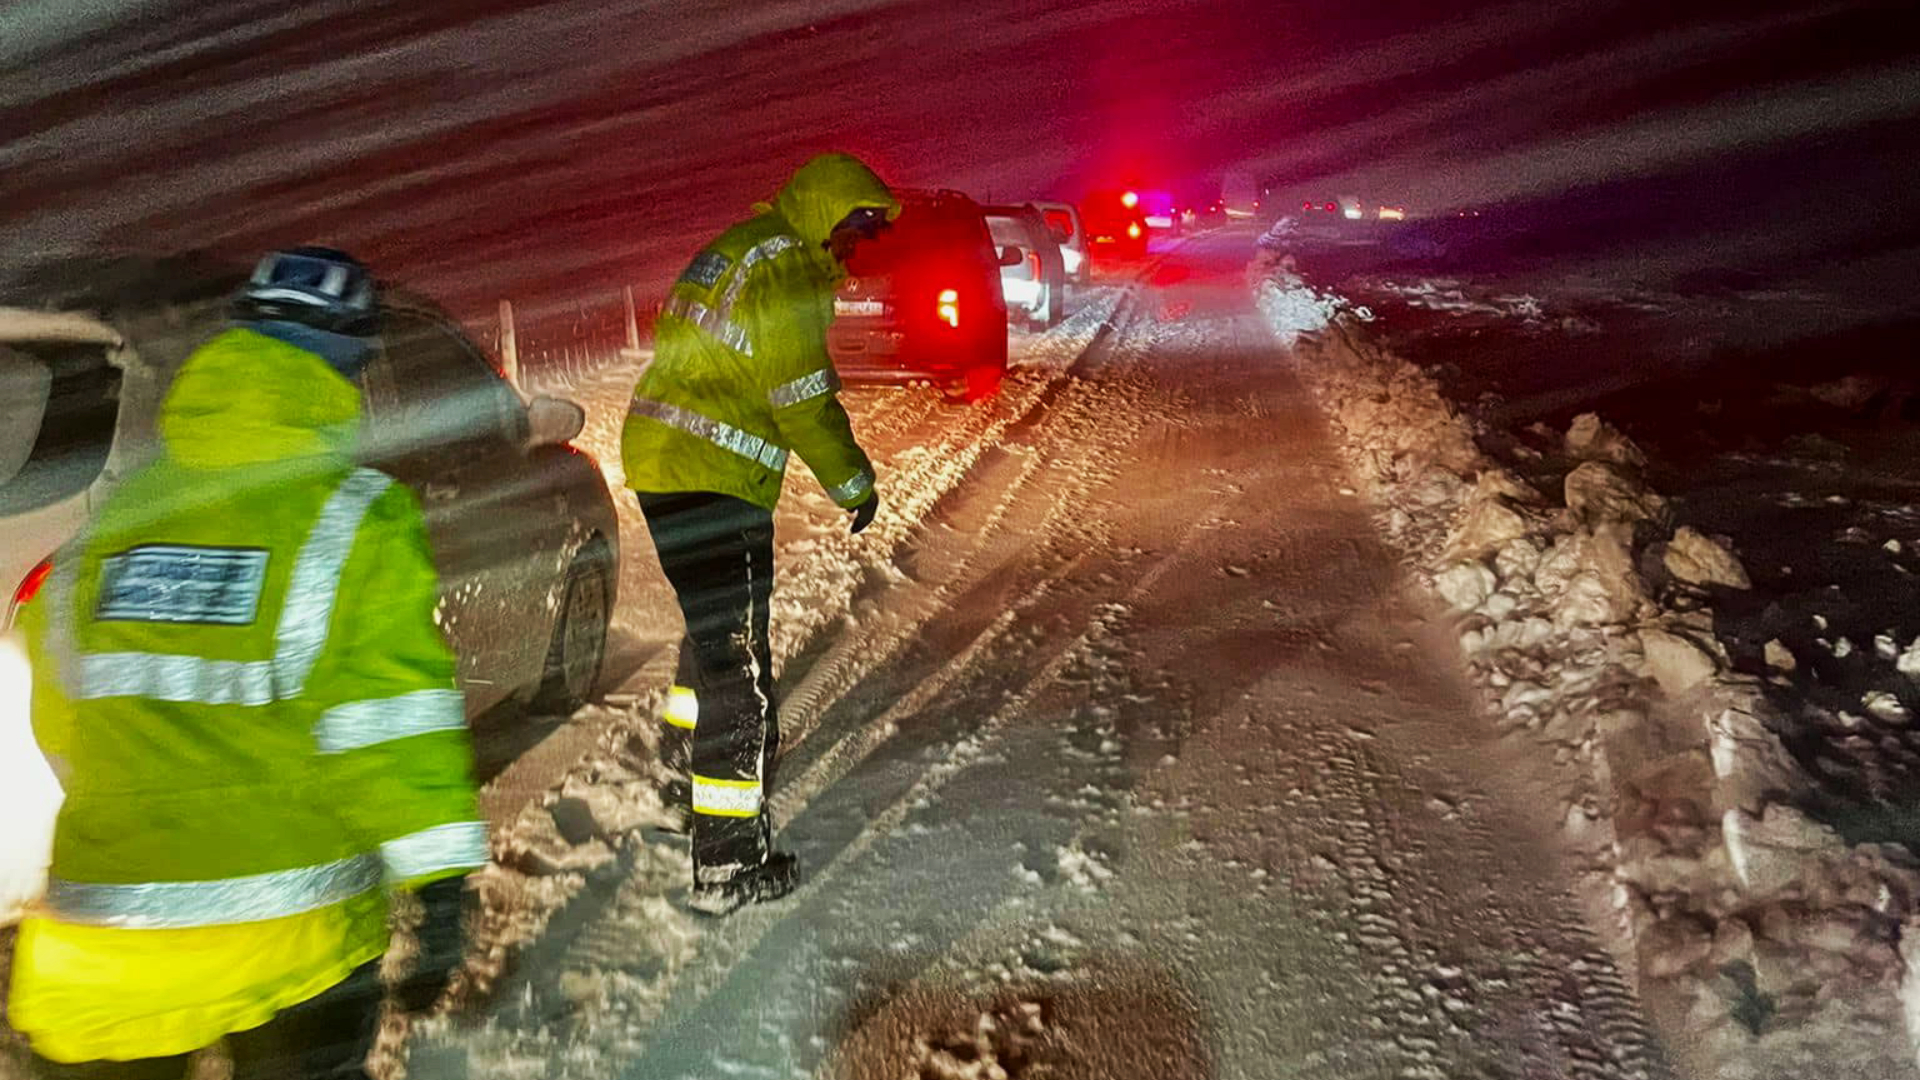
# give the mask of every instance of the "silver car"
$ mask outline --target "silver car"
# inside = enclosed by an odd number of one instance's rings
[[[420,298],[391,293],[385,300],[383,347],[361,378],[367,413],[362,457],[412,487],[424,507],[444,589],[438,618],[456,651],[470,715],[515,696],[566,711],[585,700],[598,677],[615,597],[618,535],[615,511],[599,467],[571,442],[582,429],[585,414],[577,404],[545,396],[526,401],[451,319]],[[66,267],[23,288],[52,302],[0,307],[0,582],[10,591],[0,632],[11,626],[17,606],[36,590],[54,551],[76,531],[117,481],[156,453],[158,409],[175,372],[193,348],[222,329],[231,279],[223,274],[185,273],[154,263],[144,274],[119,261],[89,282],[84,268]]]

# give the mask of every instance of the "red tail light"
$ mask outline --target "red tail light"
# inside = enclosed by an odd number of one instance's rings
[[[1029,260],[1034,280],[1039,281],[1044,280],[1044,271],[1041,257],[1038,252],[1034,252],[1029,255]]]
[[[937,318],[951,328],[957,329],[959,324],[958,293],[956,289],[946,289],[939,292],[936,313]]]
[[[1131,238],[1139,238],[1142,233],[1141,226],[1136,222],[1128,224],[1127,231],[1127,235]]]
[[[21,580],[14,592],[13,600],[16,605],[23,605],[33,599],[41,589],[54,567],[50,558],[40,562]]]
[[[1127,208],[1131,209],[1137,206],[1139,202],[1139,196],[1134,191],[1127,191],[1122,194],[1121,199],[1122,205]]]
[[[1324,209],[1330,213],[1337,212],[1338,208],[1336,203],[1332,202],[1324,203]]]

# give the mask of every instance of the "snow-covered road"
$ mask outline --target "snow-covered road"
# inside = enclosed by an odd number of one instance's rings
[[[1247,237],[1201,238],[1162,259],[1138,287],[1097,290],[1068,325],[1024,345],[1027,366],[989,409],[943,409],[928,390],[854,392],[857,430],[877,449],[890,510],[876,536],[845,538],[843,519],[796,474],[780,521],[782,656],[788,740],[773,801],[784,842],[800,854],[808,881],[793,897],[713,924],[674,907],[687,862],[674,840],[649,830],[647,668],[596,714],[599,749],[532,805],[499,804],[507,856],[488,884],[496,913],[464,1017],[416,1032],[413,1075],[434,1076],[460,1056],[484,1077],[1636,1077],[1668,1074],[1636,1003],[1558,869],[1534,767],[1480,724],[1444,633],[1403,604],[1395,569],[1329,448],[1316,412],[1252,307],[1243,280]],[[649,551],[629,538],[623,625],[632,639],[666,640]]]

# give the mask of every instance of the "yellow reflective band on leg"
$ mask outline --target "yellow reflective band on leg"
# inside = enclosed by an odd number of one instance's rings
[[[711,816],[740,817],[753,817],[759,813],[762,805],[762,784],[756,780],[732,780],[708,778],[695,774],[692,779],[694,812]]]
[[[673,726],[690,730],[695,728],[698,716],[698,700],[695,691],[690,688],[675,685],[670,689],[663,709],[662,718],[665,723]]]

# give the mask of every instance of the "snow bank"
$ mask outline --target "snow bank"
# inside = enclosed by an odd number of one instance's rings
[[[1713,628],[1715,591],[1751,587],[1743,566],[1728,546],[1685,526],[1674,532],[1669,504],[1640,475],[1646,457],[1626,436],[1591,414],[1523,462],[1531,483],[1480,450],[1477,422],[1457,411],[1429,376],[1366,339],[1364,313],[1306,282],[1287,255],[1262,250],[1249,272],[1259,305],[1326,413],[1359,487],[1380,507],[1380,525],[1425,588],[1459,620],[1461,652],[1484,703],[1504,729],[1528,731],[1555,755],[1568,781],[1557,812],[1568,847],[1589,867],[1588,897],[1607,895],[1627,967],[1701,1075],[1747,1077],[1812,1075],[1914,1076],[1914,1048],[1891,1036],[1909,1016],[1920,1044],[1920,976],[1903,988],[1905,924],[1919,916],[1920,868],[1901,848],[1849,845],[1807,816],[1800,802],[1813,787],[1780,741],[1759,681],[1730,673]]]

